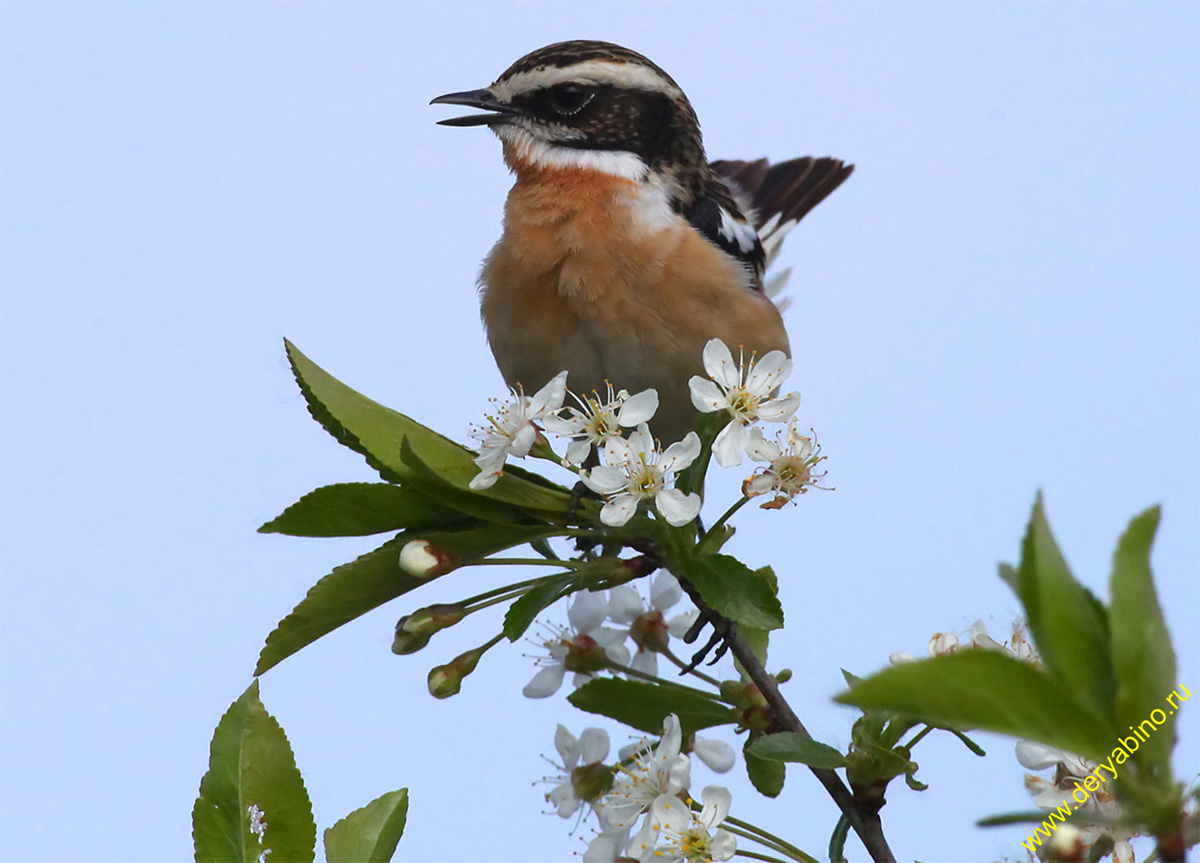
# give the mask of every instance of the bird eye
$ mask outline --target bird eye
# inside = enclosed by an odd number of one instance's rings
[[[590,102],[594,95],[594,91],[583,85],[571,83],[563,83],[550,88],[547,93],[547,100],[551,108],[558,113],[564,115],[572,115],[578,112]]]

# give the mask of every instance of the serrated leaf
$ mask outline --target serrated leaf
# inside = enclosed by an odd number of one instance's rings
[[[1094,759],[1108,757],[1116,730],[1058,679],[1030,665],[995,651],[976,649],[892,667],[862,681],[834,700],[864,709],[897,711],[935,725],[987,730],[1044,743]]]
[[[846,766],[845,756],[835,748],[815,740],[808,736],[797,732],[783,732],[762,736],[750,742],[746,749],[759,757],[777,761],[802,763],[815,768],[835,769]]]
[[[574,578],[573,573],[565,573],[559,576],[550,577],[542,583],[535,586],[511,604],[504,618],[503,634],[514,642],[523,635],[539,613],[565,595],[571,588]]]
[[[200,792],[193,809],[193,836],[197,863],[253,862],[269,854],[275,860],[312,861],[315,856],[316,828],[309,799],[285,734],[276,720],[266,711],[258,697],[258,686],[256,681],[235,701],[217,725],[211,743],[209,769],[200,782]]]
[[[1032,636],[1046,668],[1072,689],[1079,699],[1087,703],[1093,713],[1111,721],[1114,686],[1107,615],[1101,603],[1072,575],[1050,530],[1039,494],[1036,500],[1023,544],[1022,560],[1018,569],[1018,595],[1024,607]]]
[[[733,723],[730,707],[698,693],[683,688],[615,678],[597,677],[573,692],[568,698],[569,703],[584,711],[603,715],[650,734],[661,734],[663,719],[672,712],[678,716],[684,737],[704,728]]]
[[[465,520],[462,514],[438,504],[431,498],[411,488],[387,483],[343,483],[321,487],[307,494],[277,517],[259,528],[259,532],[314,537],[361,536],[412,528],[423,528],[453,524]]]
[[[327,863],[386,863],[391,860],[405,827],[408,804],[408,789],[400,789],[380,796],[365,806],[349,814],[323,833]]]
[[[465,490],[479,471],[473,461],[474,453],[403,414],[383,406],[343,384],[311,361],[291,343],[285,339],[287,355],[312,416],[342,444],[358,452],[389,482],[402,483],[412,478],[413,471],[401,458],[401,445],[406,439],[419,459],[452,486]],[[469,493],[520,507],[551,512],[565,512],[569,505],[569,494],[540,477],[535,482],[527,473],[515,469],[507,472],[489,489]]]
[[[408,574],[399,567],[399,554],[405,543],[414,539],[423,539],[460,564],[481,560],[489,555],[547,534],[546,527],[477,524],[455,531],[406,531],[353,561],[336,568],[312,587],[304,598],[267,638],[255,670],[257,676],[326,634],[373,609],[430,581]]]
[[[768,577],[752,570],[735,557],[722,554],[707,554],[686,561],[685,576],[694,585],[704,599],[713,609],[739,624],[763,630],[780,629],[783,625],[783,610]]]
[[[1132,520],[1120,540],[1114,556],[1111,583],[1111,619],[1113,663],[1117,684],[1115,704],[1115,723],[1117,728],[1137,727],[1149,718],[1152,711],[1162,710],[1166,720],[1148,738],[1134,756],[1161,788],[1171,784],[1170,754],[1175,744],[1175,709],[1164,699],[1177,685],[1175,654],[1156,592],[1150,565],[1150,553],[1160,515],[1159,507],[1153,507]]]
[[[772,798],[777,797],[781,792],[784,786],[786,778],[786,766],[784,762],[759,756],[750,750],[749,742],[743,749],[744,760],[748,776],[756,790],[765,796]]]

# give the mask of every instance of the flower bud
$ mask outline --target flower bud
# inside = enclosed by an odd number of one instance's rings
[[[402,570],[408,574],[421,579],[427,579],[444,574],[454,568],[455,563],[451,555],[444,550],[436,548],[425,539],[411,540],[402,547],[399,557],[399,564]]]
[[[454,604],[435,604],[418,610],[401,618],[396,625],[392,651],[399,655],[404,655],[414,653],[426,646],[433,634],[462,620],[468,612],[463,606]]]
[[[463,678],[474,671],[480,658],[495,642],[493,641],[461,654],[449,663],[433,668],[429,673],[427,682],[430,694],[439,699],[447,698],[456,694],[460,691]]]

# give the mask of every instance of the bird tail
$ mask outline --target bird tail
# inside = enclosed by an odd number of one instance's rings
[[[855,168],[836,158],[807,156],[773,164],[764,158],[753,161],[721,160],[712,162],[710,167],[730,189],[745,214],[754,224],[763,247],[768,269],[776,257],[785,235],[810,211],[844,182]],[[769,276],[765,286],[768,296],[775,295],[787,279],[791,269]]]

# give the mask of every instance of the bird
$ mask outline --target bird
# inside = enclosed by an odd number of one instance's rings
[[[770,295],[788,273],[767,279],[766,271],[786,232],[849,177],[854,167],[832,157],[804,157],[773,164],[766,159],[707,161],[697,114],[681,88],[660,66],[633,50],[604,41],[578,40],[553,43],[519,58],[488,87],[436,96],[430,104],[464,106],[483,111],[438,121],[452,127],[488,126],[502,141],[504,161],[516,178],[505,204],[502,235],[484,261],[479,280],[482,320],[498,367],[508,386],[532,393],[564,370],[574,393],[603,393],[610,386],[633,394],[652,387],[658,391],[659,407],[649,427],[664,446],[691,431],[697,415],[687,387],[691,375],[703,374],[702,351],[714,337],[745,357],[792,350],[780,312]]]

